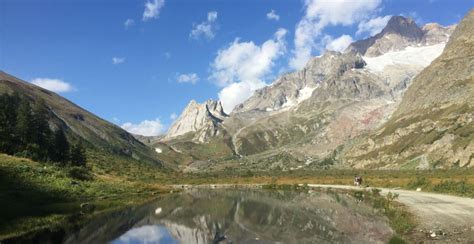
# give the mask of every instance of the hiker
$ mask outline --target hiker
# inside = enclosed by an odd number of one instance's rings
[[[362,177],[358,176],[355,176],[354,181],[354,185],[357,186],[361,186],[362,184]]]

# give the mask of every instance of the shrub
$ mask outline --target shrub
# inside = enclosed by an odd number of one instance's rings
[[[93,180],[93,176],[89,170],[83,167],[80,167],[74,166],[68,169],[68,176],[74,179],[80,180],[83,181],[88,181]]]
[[[407,242],[405,241],[401,238],[397,236],[394,236],[389,240],[389,244],[404,244]]]
[[[466,180],[457,181],[451,180],[447,180],[439,183],[433,186],[433,191],[437,192],[452,193],[456,193],[462,195],[468,195],[473,193],[474,191],[466,182]]]
[[[384,198],[379,194],[380,190],[374,190],[367,196],[366,200],[376,209],[380,210],[385,216],[387,216],[390,222],[390,226],[395,230],[397,234],[404,235],[413,229],[415,225],[415,223],[410,213],[406,211],[403,207],[396,203],[395,199],[397,199],[399,195],[395,193],[389,192]],[[390,241],[390,243],[404,243],[403,240],[396,236],[394,236]],[[364,194],[357,191],[353,193],[357,199],[357,192],[359,195]]]
[[[415,189],[419,187],[425,187],[430,185],[432,183],[424,177],[417,177],[409,182],[407,186],[410,189]]]
[[[372,188],[371,191],[373,196],[380,196],[380,194],[381,190],[377,188]]]

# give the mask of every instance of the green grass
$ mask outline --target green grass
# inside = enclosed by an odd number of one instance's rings
[[[420,177],[422,178],[417,178],[412,180],[407,184],[406,188],[414,190],[415,189],[420,188],[425,191],[449,194],[462,196],[467,197],[474,197],[474,184],[471,183],[466,179],[453,180],[453,179],[442,180],[436,183],[434,183],[430,180],[425,177]]]
[[[159,165],[149,162],[138,160],[136,160],[126,157],[114,155],[99,151],[88,151],[87,153],[88,164],[96,175],[106,175],[112,177],[124,179],[131,181],[136,181],[148,183],[157,181],[170,171],[160,167]]]
[[[231,137],[226,132],[221,130],[220,135],[215,137],[204,143],[196,143],[193,139],[196,134],[190,132],[182,136],[166,142],[158,142],[152,145],[152,147],[157,147],[163,150],[163,153],[157,155],[157,157],[164,161],[169,166],[181,166],[186,165],[194,161],[200,161],[198,160],[207,161],[207,160],[218,161],[227,158],[232,157],[234,154],[232,147]],[[173,151],[171,147],[175,149],[180,152]]]

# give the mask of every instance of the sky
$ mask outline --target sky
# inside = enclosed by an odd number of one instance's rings
[[[467,12],[474,7],[474,1],[468,0],[242,0],[0,0],[0,70],[42,87],[56,92],[89,111],[133,133],[145,135],[158,135],[164,133],[190,101],[204,102],[208,99],[220,99],[226,112],[230,113],[234,106],[244,101],[256,90],[272,83],[280,74],[301,69],[310,57],[319,55],[326,50],[341,51],[354,40],[362,39],[377,33],[382,29],[391,16],[400,15],[411,17],[420,25],[432,22],[448,25],[458,23]]]

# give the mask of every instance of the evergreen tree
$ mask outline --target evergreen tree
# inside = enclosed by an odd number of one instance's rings
[[[44,103],[44,101],[36,102],[33,107],[32,124],[32,138],[31,143],[37,145],[37,151],[33,152],[33,160],[46,161],[50,158],[49,157],[48,152],[50,148],[51,138],[52,133],[48,121],[48,112]]]
[[[53,162],[58,162],[64,165],[68,162],[69,158],[69,153],[70,147],[64,132],[61,128],[54,132],[50,150],[49,157]]]
[[[85,166],[86,164],[86,157],[85,150],[81,143],[80,143],[73,145],[71,148],[70,156],[71,164],[75,166]]]
[[[17,143],[17,152],[20,151],[20,152],[25,151],[27,147],[31,142],[33,133],[32,120],[32,113],[30,104],[27,99],[23,98],[19,103],[18,109],[16,115],[16,136],[18,140]]]
[[[16,147],[17,143],[15,142],[16,138],[15,131],[16,120],[18,103],[19,103],[19,98],[18,94],[14,93],[13,95],[5,94],[0,95],[0,151],[8,154],[12,154],[16,151]]]
[[[36,161],[40,161],[45,162],[49,160],[61,163],[65,165],[69,160],[70,151],[75,153],[74,163],[79,164],[85,164],[85,159],[84,149],[80,146],[72,151],[63,130],[59,129],[53,132],[49,126],[49,121],[48,111],[46,105],[43,101],[36,102],[32,107],[28,98],[24,97],[20,97],[16,92],[12,95],[6,94],[0,94],[0,151],[12,155],[16,154],[20,156],[28,157]]]

